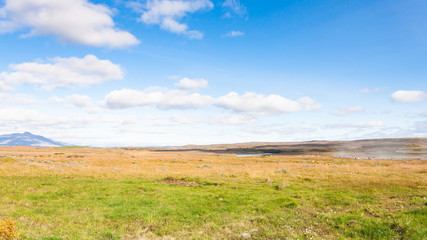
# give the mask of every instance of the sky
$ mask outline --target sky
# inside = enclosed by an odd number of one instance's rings
[[[178,145],[250,142],[284,142],[322,140],[349,140],[375,138],[413,137],[427,137],[427,0],[334,0],[320,1],[298,0],[137,0],[133,1],[115,0],[0,0],[0,135],[27,131],[70,144],[101,147],[118,146],[174,146]]]

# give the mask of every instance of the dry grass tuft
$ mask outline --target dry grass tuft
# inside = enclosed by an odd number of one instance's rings
[[[184,178],[178,179],[172,177],[168,177],[163,180],[158,182],[158,183],[172,185],[178,185],[190,187],[202,185],[204,185],[196,182],[189,181]]]
[[[15,222],[11,219],[7,219],[5,220],[0,220],[0,240],[16,240],[21,239],[20,236],[20,235],[17,231],[15,226]]]

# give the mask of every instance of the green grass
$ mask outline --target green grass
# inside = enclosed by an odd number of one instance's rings
[[[268,183],[260,179],[236,179],[230,178],[217,184],[210,179],[191,179],[204,184],[194,187],[160,184],[155,180],[132,177],[120,179],[112,179],[97,177],[24,177],[0,177],[0,216],[9,216],[16,220],[24,239],[125,239],[146,236],[153,238],[165,236],[173,236],[183,239],[199,239],[214,238],[239,239],[242,233],[250,233],[254,239],[312,238],[401,239],[427,239],[427,202],[419,190],[407,187],[391,186],[387,188],[359,189],[342,187],[339,191],[329,182],[317,182],[302,180],[296,180],[283,188],[277,188],[277,183]]]

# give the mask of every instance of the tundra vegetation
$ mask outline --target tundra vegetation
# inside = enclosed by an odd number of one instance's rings
[[[0,234],[0,239],[225,239],[427,239],[427,160],[368,160],[339,158],[322,155],[275,155],[238,157],[234,154],[193,151],[153,151],[135,148],[56,148],[0,147],[0,223],[13,227],[15,232],[20,234],[7,237]]]

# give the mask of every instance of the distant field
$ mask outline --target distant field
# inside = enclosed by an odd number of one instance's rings
[[[219,153],[250,154],[248,153],[272,153],[282,155],[315,155],[362,159],[402,159],[427,160],[427,138],[390,138],[388,139],[373,139],[350,141],[319,141],[297,142],[276,142],[272,143],[266,142],[241,143],[233,144],[201,145],[191,145],[179,147],[167,148],[152,148],[153,150],[166,151],[182,151],[182,152],[194,150],[206,152]]]
[[[191,148],[166,151],[161,149],[115,148],[56,148],[0,147],[0,220],[12,218],[23,239],[233,239],[427,239],[427,160],[362,160],[346,158],[334,158],[322,153],[241,157],[226,151],[191,151]],[[412,145],[413,149],[423,148],[423,145]]]

